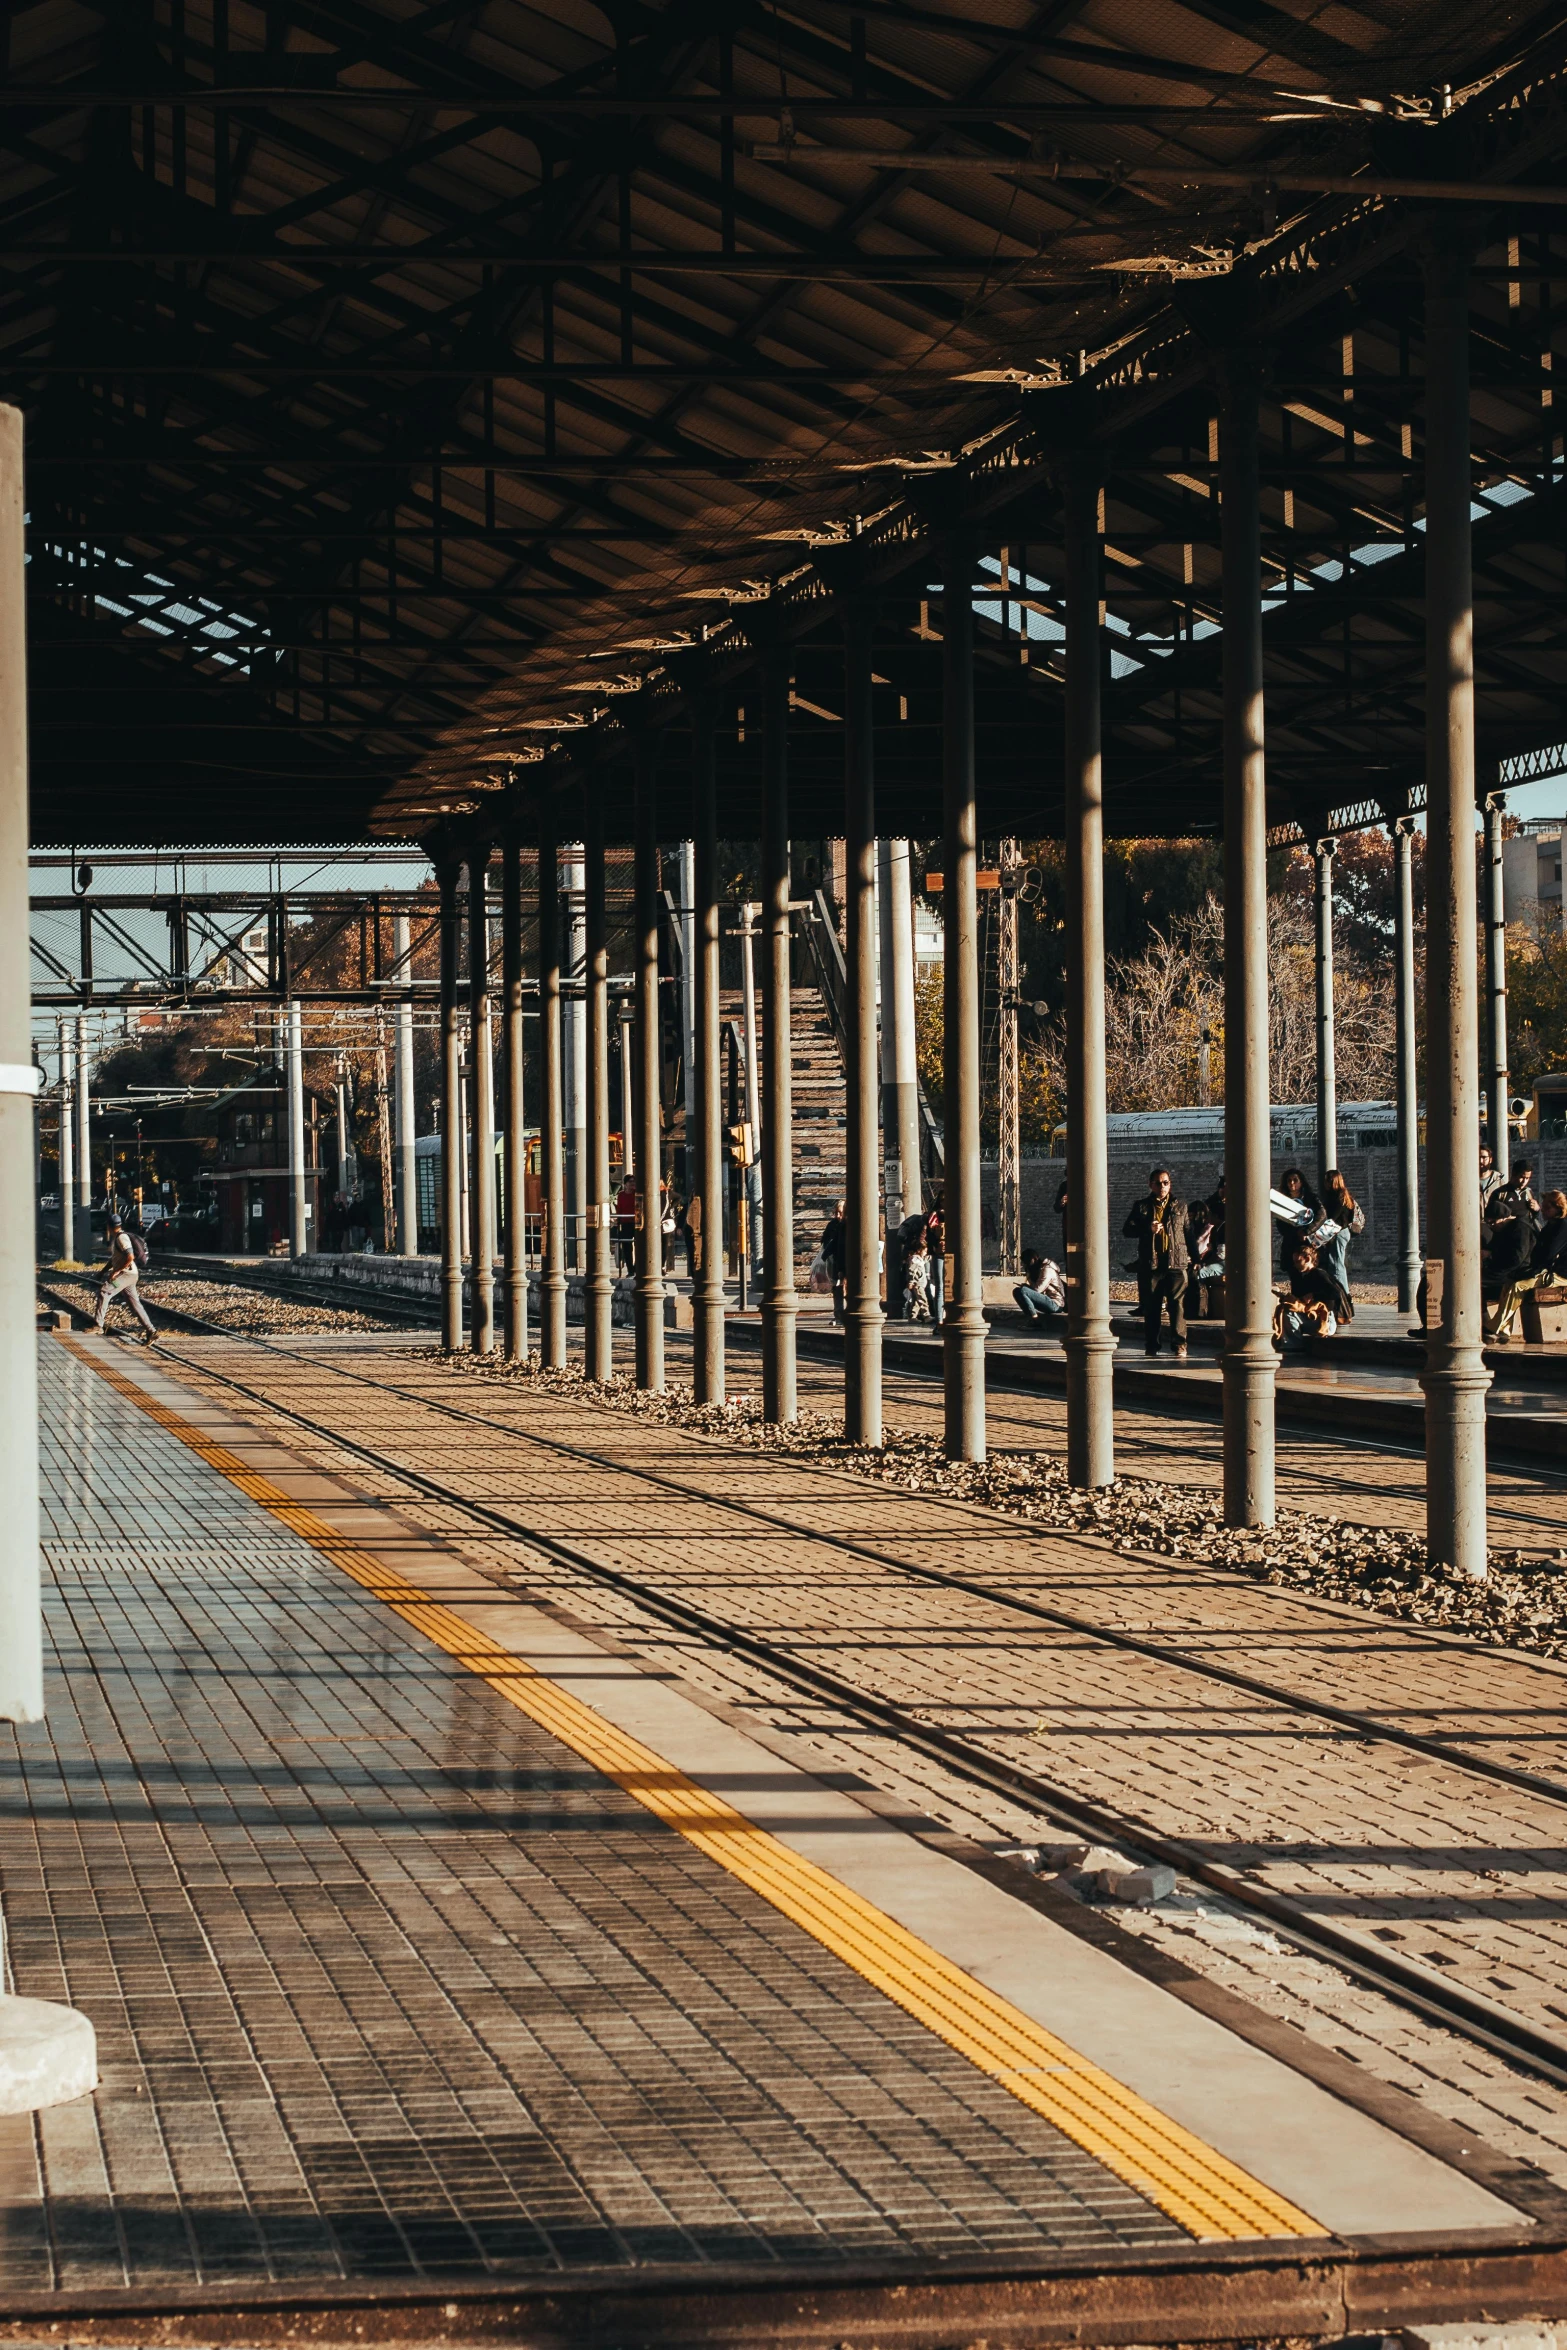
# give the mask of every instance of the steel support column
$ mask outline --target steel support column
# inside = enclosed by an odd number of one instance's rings
[[[75,1052],[72,1021],[67,1017],[58,1023],[60,1077],[59,1096],[58,1183],[60,1198],[60,1254],[64,1261],[75,1261],[76,1234],[75,1229]]]
[[[489,845],[472,853],[468,866],[469,1027],[473,1085],[472,1195],[470,1216],[472,1298],[470,1342],[473,1353],[485,1355],[494,1349],[495,1145],[493,1054],[489,983],[489,918],[487,878]]]
[[[76,1124],[76,1204],[81,1213],[82,1236],[91,1255],[92,1243],[90,1213],[93,1195],[90,1127],[91,1075],[86,1017],[78,1015],[76,1021],[76,1077],[75,1100]],[[106,1174],[105,1191],[107,1195],[108,1183]]]
[[[1329,836],[1316,841],[1313,852],[1315,895],[1315,1002],[1317,1163],[1319,1189],[1325,1198],[1327,1175],[1338,1166],[1336,1053],[1334,989],[1333,872],[1335,841]]]
[[[1065,813],[1067,936],[1066,1092],[1067,1096],[1067,1454],[1069,1483],[1092,1490],[1112,1484],[1115,1473],[1112,1374],[1115,1340],[1111,1330],[1105,1025],[1100,601],[1101,563],[1097,473],[1080,466],[1066,482]]]
[[[847,1099],[846,1164],[845,1435],[850,1443],[879,1447],[882,1441],[882,1357],[883,1311],[880,1294],[881,1225],[878,1176],[879,1076],[876,992],[876,837],[872,665],[875,606],[857,596],[845,610],[845,863]]]
[[[583,989],[586,958],[583,857],[582,844],[574,841],[566,845],[561,861],[564,958],[562,977],[562,1085],[565,1167],[565,1261],[570,1271],[581,1276],[586,1270],[585,1232],[588,1192],[586,1131],[587,1045]]]
[[[459,940],[456,865],[442,863],[437,870],[439,893],[439,996],[441,1055],[441,1276],[443,1348],[452,1353],[462,1345],[463,1306],[462,1204],[463,1200],[462,1094],[463,1082],[458,995]]]
[[[891,1229],[922,1205],[920,1126],[915,1040],[914,970],[909,845],[907,839],[893,838],[878,843],[878,901],[881,967],[881,1061],[884,1173],[887,1221]]]
[[[566,1205],[563,1070],[560,861],[556,808],[547,790],[540,796],[538,811],[538,939],[542,1082],[540,1117],[543,1208],[540,1293],[540,1358],[543,1368],[564,1369],[567,1360],[565,1243]]]
[[[1427,1546],[1429,1559],[1478,1578],[1486,1572],[1485,1394],[1491,1380],[1483,1362],[1480,1208],[1478,1185],[1478,1018],[1469,350],[1469,254],[1460,236],[1431,244],[1425,256],[1426,431],[1427,1053],[1427,1193],[1430,1254],[1442,1274],[1439,1320],[1428,1336],[1422,1384],[1426,1395]]]
[[[1398,1160],[1398,1304],[1402,1314],[1416,1310],[1421,1268],[1419,1197],[1417,1062],[1412,856],[1414,818],[1397,818],[1392,827],[1395,852],[1394,943],[1395,948],[1396,1136]]]
[[[514,829],[508,831],[502,842],[502,1053],[501,1057],[504,1188],[503,1254],[504,1258],[504,1350],[508,1361],[526,1361],[529,1348],[528,1280],[526,1214],[525,1040],[523,978],[523,925],[520,841]]]
[[[586,1107],[584,1182],[581,1186],[586,1215],[586,1262],[584,1368],[587,1379],[605,1384],[613,1377],[613,1195],[610,1178],[610,1156],[608,959],[603,788],[591,777],[585,787],[584,870],[584,947]]]
[[[1510,1174],[1509,1090],[1505,903],[1502,822],[1505,811],[1505,794],[1487,794],[1484,805],[1485,833],[1485,905],[1487,1024],[1487,1128],[1495,1166],[1505,1180]]]
[[[797,1416],[791,1041],[791,865],[788,790],[788,725],[790,694],[790,654],[776,645],[765,655],[763,688],[764,734],[761,861],[764,938],[762,1059],[764,1082],[762,1160],[764,1223],[763,1330],[763,1413],[767,1423],[791,1423]]]
[[[394,916],[394,971],[403,990],[397,1002],[395,1062],[396,1183],[396,1230],[399,1253],[408,1258],[419,1253],[413,1001],[407,990],[411,982],[409,917],[401,913]]]
[[[693,1188],[701,1206],[700,1258],[694,1286],[693,1393],[696,1403],[722,1404],[725,1399],[725,1299],[723,1253],[723,1204],[724,1176],[721,1047],[721,986],[716,770],[712,706],[704,696],[694,703],[692,721],[694,854],[693,871],[695,1143]]]
[[[638,1389],[664,1391],[664,1293],[661,1181],[661,1050],[659,993],[657,741],[644,731],[636,738],[635,759],[634,858],[637,1097],[635,1107],[635,1183],[638,1197],[634,1307],[635,1325],[635,1376]]]
[[[1224,1516],[1230,1526],[1271,1525],[1275,1517],[1275,1356],[1272,1338],[1272,1254],[1265,768],[1258,451],[1260,364],[1250,353],[1234,353],[1222,364],[1220,454],[1223,639],[1223,760],[1225,949],[1226,1317],[1222,1368]]]
[[[302,1008],[296,998],[288,1004],[287,1081],[288,1161],[290,1176],[290,1247],[292,1257],[300,1258],[310,1251],[311,1237],[307,1215],[303,1086]]]
[[[0,1414],[0,1491],[4,1496],[4,1543],[0,1555],[0,1718],[34,1721],[43,1713],[40,1579],[36,1305],[33,1239],[35,1221],[34,1098],[30,1013],[29,826],[25,627],[23,421],[18,409],[0,406],[0,1068],[0,1225],[9,1237],[0,1266],[0,1340],[5,1408]]]
[[[945,547],[943,619],[944,927],[944,1170],[946,1299],[943,1326],[945,1448],[949,1457],[978,1461],[986,1454],[980,1164],[980,1069],[972,594],[973,553],[965,540],[952,536]]]

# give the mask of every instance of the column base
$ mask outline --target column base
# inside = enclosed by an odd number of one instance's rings
[[[943,1363],[945,1418],[945,1452],[949,1458],[977,1462],[985,1461],[987,1448],[984,1355],[987,1326],[981,1306],[976,1301],[948,1307],[943,1320]]]
[[[99,2085],[95,2028],[84,2014],[63,2004],[0,1994],[0,2114],[18,2114],[66,2103],[91,2093]]]
[[[780,1425],[792,1423],[798,1416],[796,1344],[795,1339],[797,1306],[792,1292],[784,1299],[765,1296],[760,1307],[763,1330],[763,1416],[766,1423]]]
[[[845,1317],[845,1438],[851,1442],[879,1448],[883,1441],[882,1406],[882,1338],[885,1320],[879,1297],[870,1304],[850,1303]]]
[[[1069,1330],[1065,1341],[1067,1408],[1067,1471],[1069,1487],[1091,1490],[1102,1489],[1114,1483],[1113,1360],[1118,1344],[1107,1323],[1076,1332]]]
[[[1276,1521],[1275,1395],[1278,1360],[1269,1337],[1248,1336],[1221,1358],[1223,1386],[1223,1513],[1226,1526],[1270,1528]]]
[[[722,1406],[726,1400],[725,1343],[726,1298],[721,1284],[714,1293],[698,1286],[692,1301],[693,1351],[693,1399],[699,1405]]]
[[[1427,1560],[1477,1583],[1488,1579],[1485,1395],[1492,1382],[1478,1345],[1450,1351],[1444,1360],[1438,1352],[1440,1341],[1428,1339],[1428,1360],[1420,1381],[1426,1400]]]

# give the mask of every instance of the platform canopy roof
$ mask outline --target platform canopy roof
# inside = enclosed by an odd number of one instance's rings
[[[939,825],[943,549],[963,533],[978,618],[977,743],[983,827],[1041,834],[1060,822],[1061,479],[1073,455],[1103,468],[1107,788],[1112,830],[1186,833],[1217,828],[1220,660],[1215,357],[1241,343],[1261,367],[1271,813],[1307,828],[1404,802],[1422,778],[1423,258],[1470,246],[1481,780],[1550,763],[1567,732],[1567,549],[1556,373],[1567,265],[1567,16],[1513,0],[554,0],[13,0],[0,143],[0,391],[28,412],[34,835],[52,843],[451,838],[529,816],[541,790],[600,790],[623,837],[634,734],[656,731],[667,832],[683,830],[691,698],[712,693],[729,833],[755,828],[762,647],[790,649],[795,831],[841,828],[843,600],[874,599],[878,780],[888,831]]]

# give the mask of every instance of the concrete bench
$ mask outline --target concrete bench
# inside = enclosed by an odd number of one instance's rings
[[[1521,1302],[1521,1325],[1524,1343],[1534,1345],[1567,1345],[1567,1285],[1558,1284],[1543,1291],[1526,1292]]]

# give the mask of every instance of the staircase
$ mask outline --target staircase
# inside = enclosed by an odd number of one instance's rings
[[[814,1255],[822,1231],[844,1193],[846,1174],[846,1076],[829,1013],[816,985],[791,989],[791,1074],[794,1151],[794,1198],[796,1261],[804,1268]],[[725,1028],[733,1020],[745,1031],[739,990],[724,990],[722,1012]],[[762,1047],[762,1006],[758,989],[758,1046]]]

